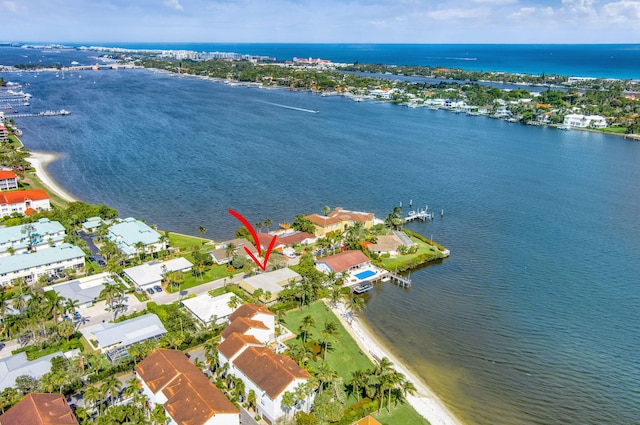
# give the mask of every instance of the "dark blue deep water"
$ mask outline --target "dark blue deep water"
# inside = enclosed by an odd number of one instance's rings
[[[126,216],[142,217],[164,229],[196,235],[201,224],[215,240],[229,237],[239,223],[226,212],[231,207],[253,222],[271,218],[275,224],[304,212],[319,212],[323,205],[371,211],[382,217],[399,201],[446,211],[444,218],[410,227],[450,248],[452,256],[444,261],[412,272],[413,286],[409,291],[388,284],[378,285],[368,297],[365,317],[370,326],[423,378],[458,416],[469,424],[627,424],[640,423],[640,232],[639,217],[640,144],[614,136],[516,125],[497,120],[370,102],[356,103],[342,97],[323,97],[307,93],[239,87],[189,78],[179,78],[144,70],[76,72],[57,79],[53,73],[2,75],[7,79],[29,84],[32,111],[66,108],[73,112],[67,117],[17,119],[26,145],[33,150],[60,152],[63,158],[49,166],[50,174],[75,196],[88,202],[109,204]],[[321,111],[313,114],[276,105]]]

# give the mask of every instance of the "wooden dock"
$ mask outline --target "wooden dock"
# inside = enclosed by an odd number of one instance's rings
[[[387,271],[387,273],[381,276],[381,280],[384,281],[388,280],[400,286],[407,288],[411,287],[411,280],[409,277],[405,277],[395,273]]]
[[[5,118],[11,119],[9,118],[32,117],[37,117],[54,116],[69,115],[70,113],[71,112],[65,110],[61,110],[59,111],[47,111],[36,113],[16,113],[9,115],[5,115]]]
[[[432,219],[434,218],[433,214],[428,212],[428,207],[422,210],[415,210],[409,211],[408,215],[405,218],[405,223],[417,220],[422,221],[434,220]]]

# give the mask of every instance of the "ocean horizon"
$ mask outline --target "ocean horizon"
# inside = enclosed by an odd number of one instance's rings
[[[450,248],[451,258],[410,272],[413,284],[409,290],[381,283],[366,295],[365,322],[398,357],[422,378],[460,419],[468,424],[572,424],[635,423],[640,415],[640,361],[636,353],[640,342],[640,261],[640,227],[635,223],[640,206],[636,182],[640,174],[640,144],[611,135],[513,124],[500,120],[373,102],[354,102],[346,98],[279,89],[249,88],[143,70],[65,72],[65,80],[52,73],[0,74],[6,80],[19,82],[32,96],[30,110],[71,110],[70,116],[15,119],[30,150],[60,153],[60,159],[47,167],[49,174],[69,193],[85,202],[109,204],[123,216],[140,217],[164,230],[196,235],[201,224],[209,229],[205,236],[218,240],[231,237],[239,222],[227,213],[230,207],[254,222],[270,218],[276,223],[292,220],[296,214],[319,212],[324,205],[371,212],[382,218],[400,203],[444,213],[444,218],[406,226]],[[38,52],[0,48],[0,64],[12,57],[38,61],[96,60],[93,52]],[[396,51],[367,55],[373,60],[395,55],[397,62],[415,60]],[[328,51],[324,58],[350,56],[354,51]],[[525,54],[513,56],[507,67],[526,67],[518,58]],[[603,73],[612,74],[620,70],[603,67]],[[324,57],[317,50],[305,56]],[[285,54],[299,51],[292,45]],[[579,62],[574,69],[585,70]]]
[[[640,44],[402,44],[346,43],[336,44],[310,43],[150,43],[97,42],[93,43],[59,43],[71,47],[94,46],[146,50],[189,50],[201,52],[227,52],[274,57],[280,60],[289,60],[295,57],[310,57],[327,59],[340,63],[352,63],[356,62],[374,64],[431,66],[480,71],[538,74],[553,74],[599,78],[640,79]]]

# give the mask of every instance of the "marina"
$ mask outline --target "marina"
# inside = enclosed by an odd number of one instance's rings
[[[16,113],[12,114],[9,118],[25,117],[39,117],[56,116],[67,115],[71,114],[71,112],[63,109],[62,110],[54,111],[45,111],[37,113]]]

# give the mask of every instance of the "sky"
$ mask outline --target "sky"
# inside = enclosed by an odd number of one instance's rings
[[[304,43],[561,43],[640,43],[640,0],[453,0],[443,1],[421,0],[0,0],[0,41],[45,42],[119,42]]]

